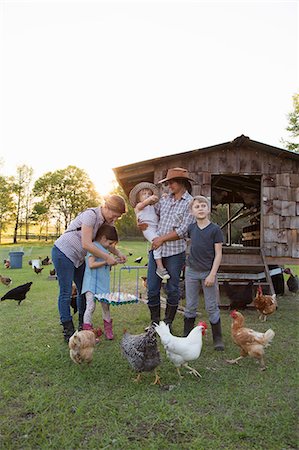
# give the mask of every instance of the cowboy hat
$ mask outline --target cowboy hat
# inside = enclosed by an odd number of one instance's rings
[[[138,203],[137,198],[138,193],[143,189],[150,189],[153,193],[153,195],[155,195],[159,197],[159,191],[158,187],[154,184],[149,182],[141,182],[134,186],[134,188],[130,191],[129,196],[129,200],[132,207],[135,208],[136,204]]]
[[[185,179],[190,181],[194,181],[194,180],[190,178],[187,169],[181,168],[170,168],[172,169],[168,169],[166,177],[158,182],[159,183],[164,183],[170,180],[179,178],[180,179]]]

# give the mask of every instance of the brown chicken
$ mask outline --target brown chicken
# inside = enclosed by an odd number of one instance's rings
[[[256,296],[254,299],[254,305],[256,309],[260,312],[259,319],[265,321],[267,320],[267,316],[275,312],[277,308],[276,294],[270,295],[265,295],[263,294],[261,286],[259,286],[257,290]]]
[[[93,359],[93,354],[96,343],[96,336],[94,331],[88,330],[83,330],[81,331],[76,331],[71,337],[69,341],[70,357],[76,364],[80,364],[85,362],[89,365]]]
[[[0,274],[0,279],[1,283],[7,286],[8,286],[12,283],[12,279],[8,277],[4,277],[1,275]]]
[[[44,268],[37,268],[36,266],[32,266],[34,267],[34,272],[37,274],[41,273]]]
[[[275,335],[274,331],[272,329],[268,329],[265,333],[258,332],[248,328],[244,327],[245,320],[243,315],[239,311],[234,310],[230,314],[233,320],[231,327],[231,335],[234,342],[237,345],[241,348],[241,355],[237,358],[233,360],[227,360],[228,363],[233,364],[237,364],[239,360],[247,356],[249,356],[258,360],[260,364],[260,370],[265,370],[266,368],[264,360],[264,348],[268,347],[273,339]]]

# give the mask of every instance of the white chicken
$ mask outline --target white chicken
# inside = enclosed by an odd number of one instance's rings
[[[187,337],[178,337],[171,334],[169,327],[164,321],[160,321],[159,324],[155,324],[155,329],[161,340],[161,342],[166,352],[167,357],[172,361],[176,368],[180,378],[183,378],[180,372],[180,366],[189,369],[189,373],[201,378],[201,376],[198,371],[188,365],[187,362],[196,360],[200,356],[202,348],[202,337],[205,333],[208,325],[204,322],[199,322],[199,324],[191,330]]]

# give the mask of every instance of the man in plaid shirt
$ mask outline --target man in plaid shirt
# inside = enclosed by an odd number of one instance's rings
[[[192,189],[190,181],[194,181],[189,177],[188,170],[181,168],[174,168],[168,170],[166,178],[158,182],[167,184],[170,193],[161,197],[159,201],[155,206],[156,211],[159,216],[158,236],[152,242],[152,250],[162,246],[162,254],[163,264],[170,276],[167,282],[166,288],[167,294],[167,302],[164,321],[171,326],[176,314],[179,302],[180,296],[179,284],[181,272],[185,264],[186,234],[189,224],[193,222],[194,218],[189,211],[189,205],[192,198],[190,193]],[[148,297],[148,306],[150,311],[152,322],[160,323],[160,292],[162,279],[156,274],[156,264],[151,250],[149,256],[147,279]]]

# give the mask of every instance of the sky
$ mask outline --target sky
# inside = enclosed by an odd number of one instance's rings
[[[0,0],[0,174],[7,176],[16,174],[17,167],[24,164],[33,168],[35,179],[50,171],[60,170],[71,164],[85,170],[100,194],[106,194],[111,188],[114,176],[112,168],[136,162],[210,146],[230,141],[243,133],[254,140],[280,147],[282,138],[289,138],[286,128],[288,124],[287,114],[292,111],[292,96],[299,91],[298,68],[298,33],[299,1],[243,0],[234,1],[166,0],[137,1],[67,0]]]

